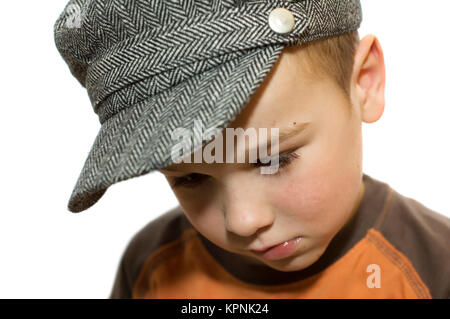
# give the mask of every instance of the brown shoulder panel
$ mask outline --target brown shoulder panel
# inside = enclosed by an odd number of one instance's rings
[[[111,293],[109,298],[132,298],[132,293],[133,287],[138,277],[142,267],[148,257],[160,247],[172,241],[177,240],[184,230],[192,227],[179,205],[149,223],[133,236],[123,254],[120,261]]]
[[[414,199],[404,196],[392,189],[389,200],[389,204],[387,208],[380,217],[375,227],[388,241],[408,258],[421,278],[428,287],[433,298],[450,298],[450,219],[430,209]]]

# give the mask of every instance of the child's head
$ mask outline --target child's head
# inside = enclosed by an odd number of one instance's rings
[[[80,212],[94,205],[113,184],[160,169],[178,168],[177,176],[190,174],[196,178],[173,187],[186,213],[196,228],[213,242],[231,251],[256,258],[248,249],[259,249],[301,236],[298,258],[266,262],[275,268],[286,270],[299,269],[314,261],[351,214],[361,193],[361,121],[374,122],[381,116],[383,109],[384,68],[381,50],[376,40],[370,36],[359,42],[356,34],[338,36],[358,29],[362,20],[360,0],[271,1],[189,0],[187,6],[166,6],[155,0],[130,1],[128,6],[109,0],[70,0],[55,24],[55,44],[74,76],[86,88],[94,110],[102,125],[69,200],[68,207],[71,212]],[[214,125],[221,128],[280,129],[280,168],[276,175],[263,175],[255,163],[173,164],[174,132],[177,128],[191,128],[196,118],[202,119],[207,130]],[[194,144],[201,144],[196,134]],[[302,47],[288,47],[298,44]]]
[[[287,47],[271,72],[243,110],[228,127],[233,128],[279,128],[279,143],[280,165],[279,171],[273,175],[260,174],[259,163],[186,163],[174,164],[161,171],[167,178],[188,218],[197,230],[216,245],[254,261],[282,271],[293,271],[308,267],[321,256],[333,237],[346,223],[358,207],[364,190],[362,179],[362,122],[370,123],[378,120],[384,111],[384,90],[385,72],[382,50],[376,38],[370,35],[360,40],[356,32],[318,41],[302,47]],[[260,250],[299,237],[300,241],[292,241],[283,249],[269,253],[265,257],[251,250]]]

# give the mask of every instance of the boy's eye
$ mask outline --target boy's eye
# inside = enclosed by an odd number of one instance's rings
[[[185,187],[189,187],[193,188],[198,186],[210,177],[210,176],[202,174],[196,173],[192,173],[187,175],[179,177],[173,177],[172,187],[178,187],[180,186]],[[293,152],[291,153],[285,153],[279,154],[279,170],[289,165],[295,159],[301,156],[297,153]],[[257,162],[252,164],[256,168],[268,166],[271,167],[271,162],[263,163],[257,158]],[[272,175],[277,175],[278,171],[277,173]]]
[[[195,187],[201,184],[208,176],[206,175],[196,173],[192,173],[181,177],[177,177],[173,178],[173,182],[172,187],[184,186],[185,187]]]
[[[298,153],[293,152],[291,153],[283,153],[279,154],[279,168],[282,168],[290,164],[292,161],[300,156]],[[269,167],[271,166],[271,162],[269,161],[266,163],[262,163],[259,158],[257,161],[257,163],[253,164],[257,167],[263,167],[267,166]]]

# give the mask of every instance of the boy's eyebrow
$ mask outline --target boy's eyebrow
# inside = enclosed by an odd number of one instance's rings
[[[306,130],[310,125],[310,122],[305,122],[301,123],[297,123],[295,127],[289,127],[279,128],[278,141],[279,145],[281,145],[283,141],[285,141],[289,139],[294,136],[299,134]],[[267,142],[266,142],[261,145],[257,146],[257,148],[262,147],[260,148],[265,147],[268,149],[272,148],[271,147],[271,131],[269,128],[267,133],[268,137]],[[173,172],[182,172],[178,170],[170,168],[164,168],[159,170],[159,171],[164,172],[164,171]],[[249,150],[247,143],[246,146],[245,151],[247,155]]]
[[[306,130],[309,126],[311,122],[302,122],[304,123],[300,123],[293,127],[289,127],[281,128],[279,129],[278,140],[279,145],[281,145],[283,141],[285,141],[292,137],[297,135],[301,133]],[[267,147],[268,150],[271,146],[271,143],[270,130],[268,130],[268,138],[267,142],[257,147]],[[246,153],[248,151],[247,147],[246,149]]]

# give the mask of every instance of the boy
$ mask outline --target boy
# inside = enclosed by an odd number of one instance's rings
[[[398,193],[386,184],[362,173],[361,124],[376,122],[384,112],[385,70],[382,49],[376,38],[370,35],[360,40],[357,31],[361,21],[360,1],[307,0],[303,1],[132,1],[79,1],[70,2],[55,26],[56,44],[77,79],[86,87],[102,127],[69,202],[69,210],[79,212],[92,206],[113,183],[158,170],[166,176],[180,205],[147,225],[132,239],[123,256],[111,294],[111,298],[448,298],[450,294],[450,223],[449,219]],[[236,160],[228,145],[234,150],[234,137],[224,133],[229,129],[256,130],[260,150],[270,145],[270,157],[259,155],[257,161],[247,159],[256,144],[235,156],[245,155],[245,163]],[[219,129],[220,133],[201,137],[194,128],[194,146],[183,138],[184,159],[173,155],[180,150],[173,132],[184,132],[193,127],[196,118],[208,129]],[[276,140],[270,140],[261,129],[277,128]],[[261,168],[272,168],[271,173],[263,174]],[[225,153],[227,161],[219,161]]]

